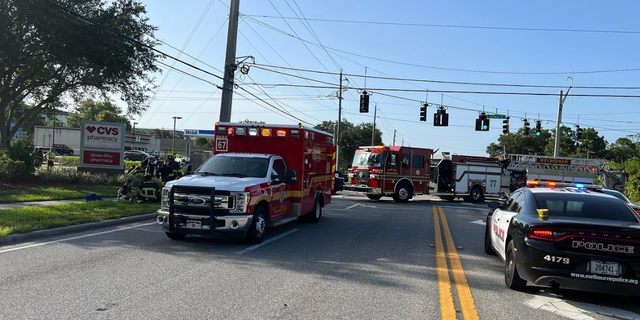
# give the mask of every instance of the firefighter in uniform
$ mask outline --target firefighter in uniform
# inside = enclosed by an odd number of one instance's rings
[[[164,165],[167,166],[173,170],[173,175],[170,181],[178,178],[180,175],[181,168],[179,163],[176,161],[174,155],[170,155],[166,158],[168,162]]]
[[[158,186],[152,180],[152,175],[145,175],[144,180],[139,186],[138,188],[140,192],[138,198],[140,202],[158,202]]]

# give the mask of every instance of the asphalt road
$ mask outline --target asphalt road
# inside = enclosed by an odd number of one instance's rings
[[[561,291],[557,294],[544,287],[529,287],[525,292],[511,291],[504,286],[502,261],[497,257],[484,254],[482,244],[487,205],[441,202],[428,197],[420,197],[406,204],[395,204],[392,200],[371,201],[359,196],[337,196],[318,224],[292,223],[270,230],[267,241],[260,246],[250,246],[237,239],[217,239],[190,237],[182,241],[169,240],[153,222],[94,230],[0,248],[0,319],[332,319],[440,319],[442,314],[451,314],[459,319],[544,319],[640,319],[640,300],[608,295]]]

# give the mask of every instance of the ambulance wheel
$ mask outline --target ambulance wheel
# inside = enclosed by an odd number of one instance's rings
[[[166,232],[166,234],[170,239],[175,240],[181,240],[185,238],[186,236],[186,234],[180,234],[176,233]]]
[[[508,288],[515,290],[521,290],[526,287],[527,281],[521,278],[517,270],[516,261],[516,252],[514,242],[511,240],[508,245],[506,254],[505,265],[505,283]]]
[[[398,203],[404,203],[408,202],[411,197],[413,193],[413,191],[411,185],[405,182],[402,182],[397,188],[395,193],[393,197],[394,201]]]
[[[125,156],[124,159],[126,161],[130,161],[130,158],[127,156]]]
[[[477,185],[471,189],[471,192],[469,198],[470,202],[477,203],[484,202],[484,195],[481,187]]]
[[[376,200],[376,201],[381,199],[382,197],[382,195],[368,194],[367,193],[367,197],[371,200]]]
[[[265,234],[267,225],[266,224],[266,210],[262,207],[258,207],[255,211],[251,224],[247,232],[246,237],[246,242],[253,244],[257,244],[261,243],[264,239]]]
[[[318,223],[320,219],[322,216],[322,210],[323,212],[322,204],[319,198],[316,198],[316,200],[314,206],[314,211],[307,214],[306,221],[310,223]]]

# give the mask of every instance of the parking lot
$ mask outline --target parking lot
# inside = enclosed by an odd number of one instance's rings
[[[484,220],[488,210],[486,204],[444,202],[423,195],[406,204],[396,204],[390,199],[371,201],[362,196],[342,194],[334,197],[318,224],[292,223],[272,229],[262,244],[251,246],[238,239],[216,239],[191,236],[182,241],[169,240],[152,221],[71,234],[29,243],[0,247],[1,319],[65,318],[70,319],[107,318],[328,319],[436,319],[450,311],[458,317],[477,314],[482,319],[607,319],[614,317],[625,319],[640,318],[639,299],[569,291],[552,292],[549,288],[530,286],[523,292],[509,290],[504,286],[502,260],[483,253]],[[447,252],[448,261],[443,265],[437,261]]]

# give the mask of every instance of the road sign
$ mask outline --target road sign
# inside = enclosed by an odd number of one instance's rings
[[[500,114],[489,114],[488,113],[487,118],[492,119],[506,119],[506,115]]]

